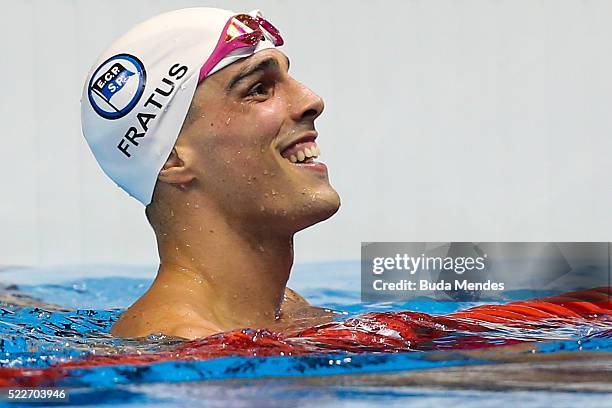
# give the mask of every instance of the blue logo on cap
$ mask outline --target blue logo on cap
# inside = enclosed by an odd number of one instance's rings
[[[93,109],[102,117],[108,119],[118,119],[128,114],[138,102],[144,91],[146,80],[146,72],[142,63],[138,58],[129,54],[120,54],[110,58],[101,64],[95,71],[88,86],[88,98]]]

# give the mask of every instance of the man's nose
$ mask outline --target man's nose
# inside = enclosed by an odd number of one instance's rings
[[[295,88],[295,95],[293,99],[291,115],[293,119],[297,122],[306,120],[313,121],[319,116],[320,116],[324,109],[324,102],[322,98],[307,87],[296,80],[294,84]]]

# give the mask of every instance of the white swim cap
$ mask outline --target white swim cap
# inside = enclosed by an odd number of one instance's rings
[[[150,203],[158,175],[173,148],[191,103],[204,64],[212,55],[229,20],[238,13],[212,8],[188,8],[165,13],[152,18],[136,26],[112,44],[100,57],[87,76],[81,100],[81,117],[83,134],[101,168],[116,184],[145,205]],[[253,46],[234,50],[214,65],[207,76],[236,61],[249,56],[260,50],[275,47],[273,40],[267,31],[263,31],[264,36]],[[254,17],[262,15],[256,10],[248,14]]]

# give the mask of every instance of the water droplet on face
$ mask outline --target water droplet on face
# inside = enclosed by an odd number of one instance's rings
[[[231,120],[231,117],[228,117],[225,123],[227,125],[229,125]]]
[[[260,245],[259,248],[260,252],[263,252],[261,253],[265,252],[265,251],[264,247]]]
[[[269,174],[268,173],[268,170],[264,170],[263,173],[265,175]]]
[[[260,207],[260,211],[263,212],[265,211],[265,206],[261,205]]]
[[[274,190],[271,191],[272,196],[275,196],[279,193]]]

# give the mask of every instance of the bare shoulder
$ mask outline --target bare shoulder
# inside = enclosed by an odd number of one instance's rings
[[[164,332],[164,334],[183,338],[190,340],[207,337],[214,334],[221,332],[222,330],[217,327],[209,322],[200,322],[198,323],[182,323],[174,326]]]
[[[295,291],[287,287],[285,289],[285,294],[284,302],[287,302],[292,303],[296,305],[303,306],[309,306],[310,304],[306,299]]]
[[[305,326],[310,326],[331,321],[333,318],[333,311],[321,307],[313,306],[302,296],[290,288],[286,288],[285,293],[285,298],[282,307],[282,318],[279,322],[279,326],[285,326],[291,328]]]
[[[126,310],[112,327],[111,334],[117,337],[141,337],[156,333],[162,333],[166,335],[175,336],[191,339],[213,334],[219,331],[215,326],[204,319],[189,305],[175,303],[171,305],[166,304],[144,307],[136,304]]]

